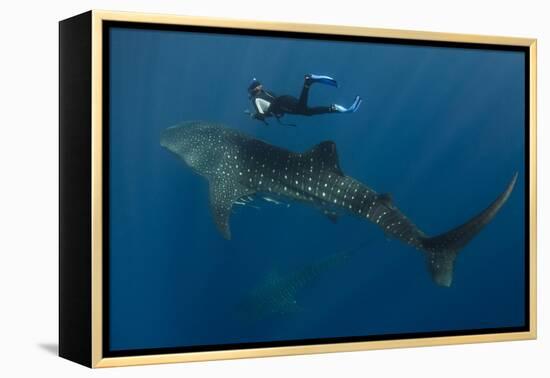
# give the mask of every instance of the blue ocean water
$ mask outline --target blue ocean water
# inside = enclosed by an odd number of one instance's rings
[[[519,52],[371,43],[337,42],[121,28],[110,29],[110,182],[109,309],[111,350],[124,350],[288,340],[512,327],[524,325],[524,188],[525,184],[524,155],[524,54]],[[160,131],[183,120],[216,121],[286,149],[303,151],[326,139],[336,142],[343,172],[381,193],[391,193],[395,204],[427,234],[436,235],[465,222],[492,202],[517,171],[520,177],[513,193],[494,220],[457,256],[453,286],[443,289],[432,282],[421,253],[395,240],[388,240],[380,229],[368,222],[347,215],[334,224],[314,208],[295,203],[279,205],[258,202],[242,207],[236,206],[231,218],[232,240],[224,240],[215,227],[210,214],[207,183],[159,144]],[[358,93],[365,100],[356,114],[285,117],[285,121],[297,123],[298,127],[281,126],[272,120],[269,127],[244,115],[243,110],[250,107],[246,89],[253,76],[275,93],[298,96],[306,73],[328,74],[339,80],[339,88],[315,84],[310,91],[310,105],[349,104]],[[364,244],[363,249],[349,261],[324,272],[296,295],[298,311],[252,319],[240,317],[237,305],[275,274],[282,278],[328,256]]]

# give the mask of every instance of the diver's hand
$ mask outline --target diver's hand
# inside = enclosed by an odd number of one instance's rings
[[[253,118],[258,120],[262,122],[267,126],[269,126],[269,123],[268,123],[263,115],[255,114],[254,113]]]
[[[265,117],[261,114],[249,112],[251,111],[245,108],[244,113],[247,114],[250,118],[261,121],[266,125],[270,125],[269,124],[265,119]]]

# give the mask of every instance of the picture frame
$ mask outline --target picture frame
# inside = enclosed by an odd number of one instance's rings
[[[59,356],[89,367],[104,367],[333,352],[423,346],[535,339],[536,335],[536,47],[536,39],[396,30],[327,25],[280,23],[166,15],[102,11],[93,10],[60,22],[59,82],[60,172],[59,299]],[[140,38],[150,43],[152,37],[143,33],[156,32],[156,38],[173,42],[187,33],[206,38],[212,35],[254,39],[263,42],[277,38],[292,41],[314,41],[318,44],[354,43],[351,49],[361,49],[365,46],[381,46],[404,47],[405,55],[418,46],[465,53],[489,51],[519,54],[522,71],[515,77],[524,90],[516,93],[524,102],[499,103],[498,109],[513,105],[522,110],[523,117],[511,129],[523,138],[520,172],[496,201],[501,202],[474,225],[459,230],[464,233],[476,227],[476,234],[497,213],[515,187],[522,189],[525,198],[514,198],[522,212],[521,251],[523,288],[517,300],[524,305],[515,308],[523,321],[511,326],[493,326],[490,319],[475,329],[462,328],[434,330],[396,331],[387,333],[353,334],[306,337],[297,331],[295,339],[252,338],[238,342],[221,342],[179,344],[177,339],[166,341],[155,335],[159,322],[143,323],[150,327],[148,339],[136,337],[135,347],[112,348],[115,338],[120,345],[132,345],[131,329],[116,333],[129,311],[118,316],[122,319],[114,325],[114,311],[122,307],[120,299],[129,297],[130,291],[114,296],[111,290],[125,266],[135,263],[126,256],[125,260],[114,263],[109,255],[114,237],[124,240],[116,224],[131,223],[131,218],[111,218],[117,202],[113,202],[112,172],[123,172],[112,166],[124,138],[115,139],[111,133],[116,127],[112,117],[117,105],[116,98],[126,99],[129,94],[125,78],[115,94],[113,81],[126,69],[114,69],[123,40],[117,40],[116,48],[111,48],[115,35],[110,33],[116,28],[140,34],[130,42],[139,47]],[[207,61],[200,58],[204,51],[189,48],[178,58],[188,64],[181,70],[190,69]],[[451,286],[451,278],[435,271],[436,262],[431,268],[432,278],[441,286]],[[377,199],[389,210],[401,205],[401,201],[377,194]],[[333,144],[320,144],[312,150],[312,154],[334,154]],[[154,146],[174,150],[160,133]],[[217,219],[214,206],[216,225],[221,234],[229,231],[228,225]],[[204,239],[222,238],[212,225]],[[206,313],[186,309],[190,316],[207,318]],[[335,115],[327,123],[327,132],[333,132],[329,125],[341,116]],[[495,179],[495,187],[506,188],[505,181]],[[498,193],[492,191],[481,202],[486,203]],[[232,67],[227,60],[221,59],[215,63]],[[162,251],[149,246],[149,250],[162,256]],[[390,234],[398,220],[387,225]],[[269,249],[260,243],[255,246],[255,250]],[[218,337],[215,330],[210,330],[212,341]],[[333,212],[324,210],[326,217],[333,218]],[[190,102],[189,109],[199,107],[198,103]],[[438,243],[450,243],[449,239],[439,238]],[[145,217],[130,208],[136,218]],[[200,287],[184,289],[200,293]],[[142,129],[133,129],[131,134],[140,134]],[[412,246],[430,252],[427,246]],[[141,303],[149,308],[159,303]],[[150,107],[160,108],[158,103],[150,103]],[[209,210],[203,203],[201,214]],[[160,54],[143,61],[159,59]],[[323,313],[312,309],[318,318]],[[128,62],[138,58],[127,55]],[[138,229],[137,233],[145,233],[147,229]],[[142,91],[153,91],[150,85]],[[370,92],[367,104],[375,94]],[[306,132],[312,135],[316,130],[310,129]],[[282,282],[279,277],[270,282]],[[265,326],[259,325],[260,335]],[[136,142],[128,139],[128,146]],[[335,169],[340,172],[337,159]],[[196,197],[197,203],[205,198]],[[497,65],[501,55],[495,57]],[[198,249],[204,253],[209,248]],[[236,113],[243,117],[239,108]],[[478,207],[467,210],[479,211]]]

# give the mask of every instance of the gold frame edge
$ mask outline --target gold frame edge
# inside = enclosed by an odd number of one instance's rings
[[[210,17],[144,13],[98,10],[93,10],[94,16],[106,21],[138,22],[143,23],[153,23],[175,25],[206,26],[226,28],[296,32],[319,34],[348,35],[357,36],[391,38],[430,41],[457,42],[520,46],[529,47],[535,42],[536,38],[467,34],[381,28],[373,28],[358,26],[349,26],[325,24],[277,22],[269,21],[258,21],[254,20]]]
[[[102,311],[103,307],[102,294],[103,285],[102,258],[103,239],[102,230],[103,203],[102,198],[102,153],[103,149],[102,142],[102,68],[102,18],[98,16],[96,12],[92,11],[92,74],[91,114],[92,168],[92,204],[92,243],[91,247],[92,289],[91,297],[92,303],[91,330],[92,328],[91,346],[92,356],[91,361],[92,367],[98,366],[103,357],[102,345],[103,341],[103,324]]]
[[[525,38],[390,29],[314,24],[303,24],[204,17],[92,10],[92,116],[91,127],[92,149],[92,247],[92,300],[92,367],[96,368],[154,364],[279,356],[398,348],[524,340],[537,339],[537,272],[536,255],[537,219],[536,206],[537,194],[536,133],[537,111],[537,40],[533,38]],[[530,218],[530,248],[529,252],[530,260],[529,270],[530,278],[530,331],[502,333],[391,340],[260,348],[183,353],[142,355],[125,357],[103,357],[102,344],[102,282],[103,278],[102,263],[102,95],[102,21],[115,21],[215,27],[341,35],[406,39],[416,40],[520,46],[529,48],[530,88],[529,121],[530,165],[529,169],[530,185]]]
[[[529,46],[529,87],[530,91],[529,96],[529,146],[529,186],[530,190],[529,195],[529,247],[529,273],[530,323],[530,333],[532,338],[536,340],[537,334],[537,40],[532,40]]]

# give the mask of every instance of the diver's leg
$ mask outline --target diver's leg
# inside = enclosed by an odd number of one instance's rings
[[[336,87],[338,87],[338,85],[337,81],[333,78],[329,76],[326,75],[308,74],[306,75],[305,76],[305,80],[310,84],[315,83],[319,83]]]
[[[301,93],[298,103],[298,107],[297,112],[304,115],[314,115],[328,113],[334,111],[334,107],[330,106],[308,107],[309,87],[314,83],[320,83],[335,86],[337,86],[337,82],[332,78],[328,76],[311,74],[307,74],[304,78],[304,82]]]
[[[273,114],[281,116],[286,113],[295,114],[301,114],[300,109],[299,100],[292,96],[287,95],[283,95],[276,98],[271,105],[269,109]]]
[[[307,109],[307,105],[309,94],[309,90],[311,83],[308,79],[308,76],[306,75],[304,82],[298,102],[298,108],[300,111],[304,111]]]
[[[334,111],[333,110],[332,106],[319,106],[315,107],[308,107],[304,110],[302,114],[308,116],[322,114],[330,113]]]
[[[299,101],[299,106],[304,112],[307,106],[309,91],[310,86],[314,83],[320,83],[329,85],[337,87],[337,82],[332,78],[328,76],[322,75],[310,74],[306,74],[304,78],[304,82],[300,96]]]
[[[329,106],[308,107],[302,110],[303,111],[301,114],[310,116],[311,115],[330,113],[336,112],[337,113],[353,113],[357,111],[362,102],[361,96],[356,96],[355,100],[351,106],[347,107],[337,104],[333,104]]]

